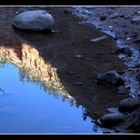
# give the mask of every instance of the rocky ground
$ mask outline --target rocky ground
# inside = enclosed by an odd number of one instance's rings
[[[83,23],[87,22],[91,24],[96,25],[96,28],[112,36],[116,41],[118,50],[117,52],[118,56],[122,59],[127,67],[127,70],[125,70],[124,75],[125,87],[119,87],[120,93],[126,92],[126,88],[129,88],[129,93],[133,98],[136,102],[134,104],[128,99],[125,100],[125,108],[128,104],[129,108],[127,112],[133,112],[136,108],[131,110],[131,107],[138,101],[139,103],[139,91],[140,87],[139,80],[139,73],[140,67],[139,69],[140,57],[139,49],[140,43],[140,8],[138,7],[87,7],[89,8],[83,7],[77,7],[74,9],[74,13],[79,16],[83,18]],[[122,129],[120,127],[120,131],[125,131],[127,132],[132,131],[133,133],[133,127],[137,128],[140,121],[140,115],[139,117],[140,112],[138,107],[136,115],[129,115],[133,118],[128,121],[132,120],[131,124],[127,123],[126,128],[124,123]],[[110,118],[111,120],[111,115],[107,116],[105,116],[105,120]],[[121,121],[122,118],[119,115],[121,114],[117,114]],[[134,114],[136,113],[131,113]],[[104,116],[103,119],[104,121]]]
[[[114,128],[115,132],[136,132],[135,128],[139,121],[139,103],[137,100],[139,95],[138,88],[139,85],[136,80],[138,78],[139,64],[138,58],[139,36],[139,13],[139,8],[94,8],[87,8],[79,9],[69,8],[35,7],[34,8],[16,7],[11,8],[1,7],[0,10],[0,51],[3,53],[2,47],[11,49],[18,54],[16,57],[22,58],[20,47],[25,42],[30,45],[30,51],[33,47],[37,51],[39,55],[38,57],[42,59],[44,63],[48,63],[57,70],[57,74],[61,83],[62,83],[66,90],[76,101],[77,106],[81,105],[85,108],[83,114],[84,119],[89,116],[96,120],[100,118],[99,124],[105,127],[109,124],[114,125],[108,128]],[[22,12],[34,9],[43,9],[48,11],[54,18],[55,23],[52,33],[36,33],[19,31],[12,28],[12,22],[16,15]],[[129,93],[137,99],[125,99],[130,97]],[[104,31],[114,36],[112,37],[100,31]],[[91,25],[89,21],[99,26],[96,28],[95,26]],[[108,111],[114,114],[104,116]],[[79,16],[83,18],[76,17],[75,13]],[[18,45],[18,52],[16,51]],[[124,46],[128,46],[125,49]],[[29,61],[27,59],[23,61]],[[133,122],[131,124],[127,122]],[[84,23],[88,21],[89,23]]]

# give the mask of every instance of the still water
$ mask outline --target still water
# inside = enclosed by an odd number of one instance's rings
[[[97,126],[91,118],[87,117],[86,121],[83,118],[83,110],[82,106],[77,107],[75,103],[72,106],[69,99],[63,100],[62,96],[54,96],[50,90],[43,90],[40,85],[38,85],[32,81],[29,81],[27,77],[21,80],[20,74],[20,70],[15,66],[11,64],[5,64],[0,66],[0,133],[102,133],[102,129]]]

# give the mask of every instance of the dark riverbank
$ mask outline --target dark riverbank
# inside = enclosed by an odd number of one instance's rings
[[[124,78],[125,83],[127,88],[129,88],[129,93],[134,99],[139,100],[139,91],[140,87],[139,80],[139,60],[140,56],[139,49],[140,38],[139,40],[140,34],[139,33],[140,27],[139,29],[140,19],[140,8],[136,6],[132,6],[133,7],[83,7],[76,7],[74,13],[78,16],[82,17],[83,21],[83,23],[88,23],[94,25],[96,25],[96,28],[112,36],[116,41],[117,45],[116,46],[118,49],[118,56],[123,60],[125,65],[127,66],[127,70],[125,71]],[[132,123],[126,125],[127,127],[131,124],[131,130],[135,125],[135,130],[132,130],[138,132],[138,125],[140,121],[139,116],[139,110],[137,110],[136,113],[132,118],[130,122],[132,121]],[[128,131],[130,130],[125,130]]]

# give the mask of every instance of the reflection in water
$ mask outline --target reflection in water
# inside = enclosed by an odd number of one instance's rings
[[[1,118],[0,123],[0,133],[99,133],[103,130],[94,124],[93,120],[87,117],[86,109],[81,107],[67,92],[62,85],[58,77],[57,73],[57,69],[53,67],[41,57],[38,50],[26,43],[21,44],[15,36],[13,41],[8,44],[4,44],[10,41],[2,43],[0,47],[0,80],[3,81],[0,85],[0,114]],[[18,66],[19,70],[15,67],[14,65]],[[13,65],[7,63],[9,63],[15,64]],[[13,44],[11,48],[11,44]]]
[[[5,62],[9,62],[14,64],[20,68],[21,68],[20,75],[21,80],[23,80],[26,74],[28,75],[28,80],[37,81],[41,82],[42,87],[44,87],[44,91],[46,88],[56,89],[60,91],[63,91],[62,94],[67,97],[72,99],[72,98],[67,92],[62,85],[58,77],[57,70],[57,69],[52,67],[51,64],[45,62],[41,56],[39,54],[38,50],[25,43],[21,45],[17,45],[17,42],[16,45],[15,44],[14,48],[10,48],[1,46],[0,49],[0,61],[4,63]]]
[[[103,43],[103,47],[101,44],[93,46],[88,40],[92,37],[94,32],[96,37],[96,35],[100,35],[93,26],[93,30],[84,26],[78,26],[79,20],[73,18],[65,15],[64,14],[64,8],[51,8],[50,11],[55,15],[56,29],[61,32],[50,34],[40,34],[19,32],[12,29],[11,22],[14,18],[17,11],[26,10],[30,10],[27,8],[13,8],[0,8],[2,16],[0,16],[0,61],[7,64],[2,68],[1,67],[0,80],[4,83],[0,83],[0,113],[1,121],[0,132],[6,132],[15,130],[17,132],[74,132],[98,132],[100,131],[96,125],[92,124],[87,116],[88,115],[97,120],[101,115],[105,114],[108,107],[116,106],[119,100],[125,97],[116,94],[116,88],[109,86],[103,86],[97,85],[94,81],[97,72],[101,72],[104,70],[115,69],[122,68],[121,64],[111,51],[114,45],[115,44],[110,42],[108,48],[108,43]],[[7,65],[8,62],[15,64],[19,69],[19,75],[15,74],[16,68],[10,65]],[[73,84],[73,81],[79,81],[83,82],[84,86],[77,86]],[[68,71],[74,71],[75,73],[74,78],[70,75],[64,73]],[[78,54],[82,54],[83,56],[82,61],[74,57]],[[96,57],[98,51],[100,55],[100,51],[108,55]],[[65,25],[60,22],[60,17],[64,15],[64,16]],[[56,92],[51,88],[57,89],[61,92]],[[43,90],[38,88],[40,87],[35,84],[39,84]],[[85,48],[89,50],[85,54]],[[80,105],[81,105],[87,109],[82,109]],[[21,81],[16,78],[20,76]],[[65,86],[65,90],[61,84],[61,83]],[[12,80],[10,82],[11,76],[13,76]],[[69,104],[73,107],[70,109]],[[62,123],[63,131],[60,124]],[[59,78],[58,79],[57,72],[58,71]],[[91,58],[90,61],[86,58]],[[78,77],[80,72],[81,77]],[[34,81],[34,84],[30,83]]]
[[[69,103],[70,100],[66,99],[65,96],[51,96],[52,91],[49,88],[45,91],[41,88],[32,82],[28,80],[27,76],[21,72],[18,68],[13,65],[9,64],[1,64],[0,73],[0,79],[1,81],[0,88],[4,90],[5,94],[0,91],[0,117],[1,115],[0,124],[0,133],[101,133],[103,130],[96,126],[92,120],[88,117],[86,118],[82,115],[84,110],[81,106],[77,107],[74,101]],[[19,79],[19,71],[21,76],[22,75]]]

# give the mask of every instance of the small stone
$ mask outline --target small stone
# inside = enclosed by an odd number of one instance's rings
[[[123,99],[122,102],[121,100],[119,106],[118,107],[119,111],[124,112],[131,112],[135,110],[136,108],[137,110],[137,108],[140,104],[136,99],[130,98],[125,98],[127,99]]]
[[[133,71],[133,67],[132,69],[131,67],[127,69],[127,72],[129,72]]]
[[[110,15],[109,18],[112,19],[119,17],[121,15],[118,13],[114,13]]]
[[[108,36],[104,35],[103,36],[92,39],[91,38],[91,42],[97,42],[108,38]]]
[[[19,11],[16,11],[16,14],[19,14]]]
[[[52,29],[52,31],[50,32],[55,33],[63,33],[61,31]]]
[[[109,114],[104,115],[100,120],[102,126],[103,125],[108,126],[115,125],[116,125],[120,123],[125,121],[125,116],[123,114],[119,113],[111,113]]]
[[[140,23],[140,16],[135,16],[131,19],[131,23]]]
[[[118,89],[117,93],[122,94],[128,93],[128,89],[124,86],[120,86]]]
[[[112,27],[114,26],[109,26],[110,29],[114,28]]]
[[[130,85],[128,84],[124,86],[128,89],[130,89]]]
[[[77,58],[82,58],[83,56],[79,54],[75,55]]]
[[[110,113],[119,113],[118,109],[114,107],[115,108],[109,108],[106,110]]]
[[[129,37],[126,39],[127,41],[131,40],[131,37]]]
[[[140,14],[140,11],[137,11],[136,14]]]

